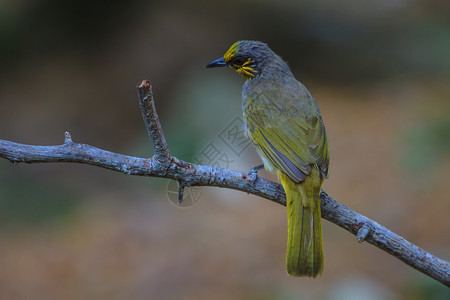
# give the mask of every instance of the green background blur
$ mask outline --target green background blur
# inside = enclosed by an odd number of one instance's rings
[[[243,79],[229,70],[207,70],[204,65],[223,54],[236,39],[264,40],[289,63],[295,75],[312,92],[320,106],[330,141],[331,175],[323,188],[336,200],[377,221],[440,258],[450,260],[450,181],[450,1],[356,1],[188,1],[116,1],[0,0],[0,138],[28,144],[53,145],[62,143],[67,129],[74,141],[129,155],[152,156],[152,147],[141,118],[135,87],[145,78],[151,78],[158,112],[172,154],[190,162],[211,142],[218,143],[218,135],[241,113],[240,92]],[[289,278],[285,272],[286,208],[244,193],[215,188],[202,188],[198,204],[188,209],[175,208],[168,200],[168,180],[133,177],[91,166],[74,164],[15,165],[0,159],[0,299],[414,299],[450,299],[449,290],[382,251],[365,243],[359,244],[352,235],[324,220],[325,273],[317,279]],[[261,162],[251,147],[238,156],[219,145],[232,159],[229,168],[246,171]],[[274,178],[263,171],[262,176]]]

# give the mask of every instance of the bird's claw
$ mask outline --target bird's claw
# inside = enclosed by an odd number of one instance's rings
[[[248,173],[248,177],[250,181],[252,184],[255,183],[258,177],[258,171],[262,169],[264,169],[264,165],[262,164],[263,165],[259,165],[251,169]]]
[[[257,171],[250,170],[248,173],[248,177],[250,181],[252,184],[255,183],[258,177]]]

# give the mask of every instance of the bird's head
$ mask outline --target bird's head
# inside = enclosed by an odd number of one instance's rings
[[[275,56],[272,50],[264,43],[258,41],[242,40],[243,41],[238,41],[233,44],[224,55],[224,56],[213,61],[207,65],[207,68],[220,67],[230,67],[247,79],[251,79],[260,74],[264,66],[269,60]]]

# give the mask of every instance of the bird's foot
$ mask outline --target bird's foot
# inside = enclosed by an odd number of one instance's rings
[[[257,180],[258,176],[257,172],[260,170],[264,169],[264,164],[261,164],[251,169],[248,173],[248,177],[251,182],[252,183],[253,183]]]

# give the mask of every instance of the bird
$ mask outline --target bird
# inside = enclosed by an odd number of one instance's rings
[[[209,63],[206,68],[229,67],[245,78],[242,90],[243,126],[245,132],[252,142],[264,165],[253,168],[249,173],[257,176],[257,171],[263,168],[276,174],[281,182],[286,195],[287,217],[288,229],[286,259],[287,274],[294,277],[306,276],[314,278],[323,272],[324,261],[323,257],[320,194],[324,179],[328,178],[330,157],[327,136],[319,108],[313,96],[302,83],[296,80],[287,63],[263,42],[251,40],[241,40],[232,44],[223,56]]]

